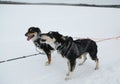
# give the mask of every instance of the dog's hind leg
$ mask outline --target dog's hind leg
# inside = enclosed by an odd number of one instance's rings
[[[72,78],[72,75],[75,68],[76,63],[75,59],[74,61],[70,61],[66,62],[68,63],[68,74],[67,72],[65,80],[68,80]]]
[[[79,65],[83,65],[83,64],[87,59],[86,54],[87,56],[87,53],[84,53],[84,55],[83,53],[81,57],[83,58],[82,64],[81,62]]]
[[[95,70],[99,69],[99,59],[98,58],[95,60],[96,64]]]
[[[98,59],[96,54],[98,53],[95,52],[91,52],[89,53],[91,58],[91,59],[95,61],[96,63],[95,70],[99,69],[99,59]]]

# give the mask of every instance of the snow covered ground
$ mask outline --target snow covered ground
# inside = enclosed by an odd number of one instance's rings
[[[0,5],[0,40],[0,60],[5,60],[11,58],[38,53],[35,49],[35,47],[31,41],[27,41],[25,36],[24,35],[29,27],[34,26],[40,27],[42,31],[42,32],[55,31],[59,31],[60,33],[74,37],[87,38],[85,37],[94,38],[104,38],[116,36],[120,35],[120,9],[100,8],[81,7],[53,6],[32,6],[16,5],[18,6],[12,5]],[[98,56],[100,60],[100,69],[96,71],[94,70],[95,64],[88,56],[88,59],[84,65],[80,66],[77,65],[73,75],[73,78],[71,80],[67,81],[64,80],[66,72],[67,72],[67,65],[66,60],[61,57],[60,55],[55,52],[53,52],[52,57],[52,64],[49,66],[45,66],[46,58],[46,56],[42,55],[40,55],[33,57],[18,60],[9,62],[7,62],[0,64],[0,84],[74,84],[109,84],[120,84],[120,58],[119,54],[120,48],[120,40],[117,40],[113,39],[115,40],[110,40],[97,43],[98,45]],[[77,64],[81,61],[77,60]]]

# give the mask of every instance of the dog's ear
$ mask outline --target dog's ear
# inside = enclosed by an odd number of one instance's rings
[[[47,33],[48,37],[49,35],[51,39],[52,38],[54,37],[54,33],[55,32],[51,31]]]
[[[41,33],[41,31],[39,27],[31,27],[27,30],[30,31],[34,31],[38,33]]]
[[[71,37],[66,37],[65,41],[68,42],[72,42],[73,40],[73,38]]]
[[[73,41],[73,38],[71,37],[68,38],[69,41]]]
[[[36,31],[39,33],[41,33],[41,31],[39,27],[35,27]]]
[[[54,36],[52,37],[56,37],[60,38],[64,35],[62,35],[58,32],[56,31],[57,32],[52,32],[50,33]]]

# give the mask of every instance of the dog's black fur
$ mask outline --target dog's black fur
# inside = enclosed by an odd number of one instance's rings
[[[55,49],[48,44],[44,43],[42,43],[40,42],[40,38],[41,32],[40,28],[36,27],[30,27],[26,33],[25,36],[29,38],[27,38],[28,42],[31,38],[32,40],[35,45],[35,46],[44,51],[47,56],[48,60],[46,63],[47,65],[51,63],[51,51]]]
[[[76,64],[76,60],[77,58],[81,58],[82,56],[83,55],[84,55],[84,59],[83,63],[80,64],[83,64],[86,60],[87,59],[85,55],[86,53],[90,53],[89,54],[93,61],[94,60],[96,62],[96,66],[95,69],[98,69],[98,65],[99,61],[98,63],[97,52],[97,47],[96,42],[90,39],[81,39],[73,40],[73,39],[72,37],[64,36],[63,35],[58,33],[59,32],[48,32],[50,33],[43,34],[41,35],[41,39],[45,40],[45,41],[49,40],[43,37],[46,36],[47,36],[51,38],[52,39],[56,39],[52,42],[55,44],[56,48],[62,56],[68,59],[68,67],[69,69],[66,79],[69,79],[71,76],[71,71],[72,73],[74,69]]]

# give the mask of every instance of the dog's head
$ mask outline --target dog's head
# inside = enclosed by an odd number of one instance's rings
[[[39,35],[40,33],[41,35],[41,30],[37,27],[30,27],[25,35],[26,36],[28,41],[31,39],[34,40],[36,40]]]
[[[52,44],[57,42],[58,43],[62,44],[65,40],[65,37],[61,34],[57,32],[49,31],[51,32],[41,34],[41,42],[49,44],[53,43]]]
[[[66,43],[73,41],[73,38],[72,37],[64,36],[61,34],[60,33],[51,31],[51,32],[41,34],[40,39],[41,37],[41,42],[44,43],[51,45],[51,46],[54,45],[56,49],[58,46],[65,44],[64,43],[68,44]]]

